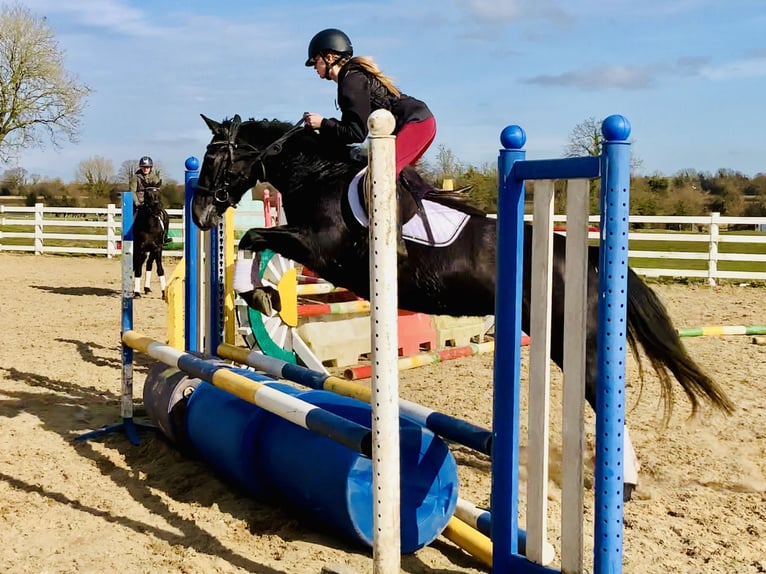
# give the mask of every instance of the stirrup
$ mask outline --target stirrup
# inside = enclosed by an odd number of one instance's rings
[[[397,254],[397,258],[403,258],[408,259],[408,252],[407,248],[406,243],[402,236],[398,234],[397,239],[396,248]]]

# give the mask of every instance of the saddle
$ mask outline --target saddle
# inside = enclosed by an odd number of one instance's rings
[[[399,230],[416,216],[420,216],[430,244],[434,245],[436,243],[423,201],[429,193],[436,193],[436,189],[421,178],[419,174],[408,165],[401,171],[397,181],[396,194],[398,211],[397,216],[397,223]],[[365,214],[369,215],[370,203],[369,189],[367,183],[367,174],[364,170],[362,177],[358,177],[357,190],[360,203],[363,207]]]
[[[448,194],[441,193],[422,180],[408,180],[410,187],[405,187],[400,176],[397,188],[399,226],[401,230],[401,237],[409,243],[438,248],[450,246],[458,237],[472,215],[485,216],[481,211],[466,209],[462,201],[450,198]],[[349,186],[347,200],[342,203],[345,217],[350,221],[355,221],[364,228],[369,227],[368,205],[365,180],[366,168],[355,176]]]

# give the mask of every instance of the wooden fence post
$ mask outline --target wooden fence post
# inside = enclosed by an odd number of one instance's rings
[[[39,255],[44,252],[43,237],[44,217],[44,210],[43,212],[44,204],[42,203],[35,203],[34,218],[35,223],[34,228],[34,242],[35,246],[34,251],[35,255]]]
[[[107,258],[109,259],[118,254],[118,250],[116,248],[116,227],[115,216],[117,212],[116,204],[109,203],[107,207],[107,226],[106,230],[107,236]]]
[[[709,241],[708,277],[708,284],[711,286],[715,286],[717,282],[717,271],[719,233],[719,224],[720,212],[712,212],[710,218]]]

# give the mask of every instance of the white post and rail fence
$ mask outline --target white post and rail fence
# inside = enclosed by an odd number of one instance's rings
[[[715,212],[704,216],[630,216],[630,265],[641,275],[648,277],[678,277],[704,279],[712,285],[722,280],[766,281],[766,217],[727,217]],[[111,204],[105,208],[52,207],[39,203],[32,207],[0,206],[0,252],[25,252],[37,254],[61,254],[119,256],[121,224],[119,207]],[[170,230],[175,242],[164,252],[165,256],[182,257],[183,223],[181,209],[168,209],[171,220]],[[257,225],[265,218],[262,210],[238,213],[235,222],[242,221],[240,232]],[[559,232],[565,232],[566,217],[553,216]],[[590,225],[598,225],[598,216],[590,216]],[[589,239],[596,240],[599,232],[591,230]],[[683,231],[658,228],[669,226]],[[524,217],[531,222],[531,214]]]

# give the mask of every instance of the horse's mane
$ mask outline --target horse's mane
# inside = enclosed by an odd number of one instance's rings
[[[260,119],[249,118],[249,119],[240,123],[238,130],[238,134],[249,143],[258,147],[268,145],[275,141],[287,132],[293,125],[289,123],[275,119],[270,120],[266,118]],[[233,120],[228,118],[222,122],[221,126],[229,129]]]

